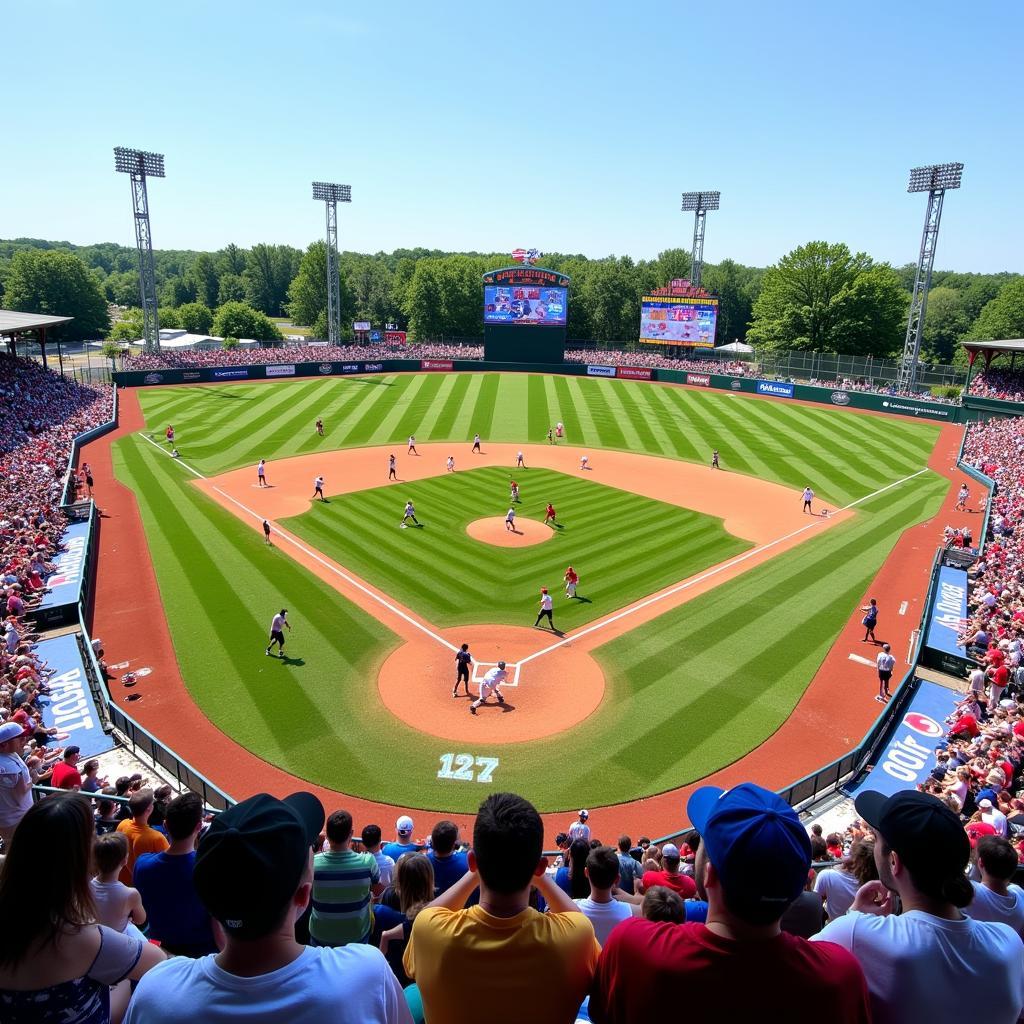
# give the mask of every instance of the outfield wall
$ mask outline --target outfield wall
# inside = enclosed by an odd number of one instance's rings
[[[308,377],[404,372],[524,372],[663,382],[755,395],[782,401],[792,400],[915,417],[942,422],[960,422],[960,406],[929,401],[770,380],[658,368],[565,363],[561,364],[489,362],[474,360],[392,359],[375,362],[336,362],[281,364],[146,371],[121,371],[113,374],[116,384],[127,387],[160,386],[195,383],[225,383],[252,380],[281,380]]]

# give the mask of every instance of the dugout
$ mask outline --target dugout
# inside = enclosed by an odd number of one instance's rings
[[[548,269],[530,266],[514,266],[487,272],[482,276],[485,361],[493,362],[560,364],[564,361],[567,325],[569,277]]]

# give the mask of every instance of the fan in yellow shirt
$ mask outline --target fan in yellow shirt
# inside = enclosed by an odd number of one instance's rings
[[[492,794],[481,806],[475,823],[473,849],[469,854],[470,872],[417,915],[404,957],[405,972],[417,982],[427,1019],[433,1024],[523,1024],[570,1024],[589,989],[600,951],[591,923],[546,874],[547,860],[542,856],[543,828],[540,816],[527,800],[512,794]],[[535,885],[548,904],[549,912],[543,915],[528,905],[531,887]],[[480,904],[465,910],[465,901],[479,884]]]

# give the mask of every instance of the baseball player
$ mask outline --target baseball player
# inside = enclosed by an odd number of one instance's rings
[[[580,470],[589,470],[589,457],[586,455],[582,455],[580,461]]]
[[[268,520],[264,519],[262,525],[266,543],[269,547],[271,544],[271,526]]]
[[[319,436],[324,436],[324,428],[322,418],[318,418],[315,425],[316,431]]]
[[[522,451],[517,451],[517,457],[516,468],[525,468],[524,457]]]
[[[405,506],[403,519],[400,524],[402,528],[406,528],[407,524],[407,520],[411,518],[413,522],[418,526],[420,525],[415,515],[414,503],[410,500],[408,500]]]
[[[815,495],[810,486],[806,486],[802,494],[803,508],[803,512],[806,514],[813,514],[812,507],[812,501]]]
[[[258,481],[258,485],[261,487],[267,487],[265,465],[265,459],[261,459],[257,467]]]
[[[552,429],[549,427],[546,437],[549,444],[553,444],[554,442]]]
[[[270,642],[265,651],[266,656],[270,656],[273,645],[277,643],[279,648],[279,652],[283,657],[283,652],[285,644],[285,639],[283,631],[285,627],[290,631],[291,627],[286,618],[287,614],[287,609],[282,608],[279,613],[274,616],[270,628]]]
[[[397,479],[396,470],[396,458],[394,454],[390,454],[389,457],[389,473],[388,480]]]
[[[556,438],[563,438],[564,434],[564,425],[559,421],[556,425]]]
[[[713,451],[712,455],[711,468],[714,469],[720,469],[719,460],[719,453],[717,449]]]
[[[455,472],[455,461],[453,456],[448,456],[446,463],[446,472]]]
[[[882,652],[876,657],[876,666],[879,682],[879,693],[874,699],[879,702],[884,703],[891,697],[889,690],[889,684],[896,660],[891,654],[891,648],[889,644],[883,644]]]
[[[480,436],[478,433],[474,435],[474,441],[472,451],[472,453],[482,453],[481,446],[481,441]]]
[[[318,476],[315,478],[314,485],[315,489],[314,494],[311,498],[312,501],[318,497],[322,502],[326,502],[323,493],[324,476]]]
[[[579,839],[589,842],[591,837],[591,830],[587,822],[589,818],[589,811],[585,809],[581,809],[578,813],[577,820],[570,825],[567,831],[570,842]]]
[[[494,693],[500,706],[505,703],[500,690],[500,684],[506,680],[507,674],[505,661],[499,661],[496,668],[489,669],[481,683],[479,696],[469,707],[471,714],[476,715],[478,707],[485,703],[490,694]]]
[[[418,455],[415,444],[415,439],[414,435],[410,435],[408,439],[408,454],[414,454]]]
[[[457,669],[457,676],[454,688],[452,694],[453,699],[457,697],[460,683],[464,683],[465,687],[466,696],[471,696],[469,688],[470,672],[470,666],[472,663],[472,657],[469,651],[468,644],[463,643],[459,651],[456,652],[455,658]]]
[[[570,564],[565,572],[564,577],[566,588],[566,598],[576,598],[576,589],[578,582],[578,575]]]
[[[547,588],[541,588],[540,609],[535,623],[535,627],[539,626],[541,619],[547,617],[551,629],[554,630],[552,613],[553,609],[553,602]]]
[[[955,508],[958,511],[965,511],[967,502],[969,498],[969,490],[965,482],[961,486],[958,493],[958,499]]]
[[[168,425],[165,435],[168,443],[173,445],[175,437],[174,429],[172,425]]]
[[[516,510],[514,507],[510,507],[506,515],[505,526],[507,531],[516,532],[514,523],[516,515]]]
[[[548,502],[546,509],[544,523],[546,526],[549,522],[556,523],[556,512],[552,504]]]
[[[520,502],[519,489],[517,482],[513,480],[510,480],[510,500],[517,503]]]

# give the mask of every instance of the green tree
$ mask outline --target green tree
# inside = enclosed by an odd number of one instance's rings
[[[195,301],[195,293],[192,281],[181,275],[174,275],[166,280],[158,290],[160,306],[177,307],[186,303]]]
[[[765,272],[761,291],[753,307],[753,320],[747,338],[766,348],[843,352],[843,345],[853,344],[867,328],[863,300],[874,289],[880,289],[889,301],[888,283],[900,281],[898,275],[885,275],[867,282],[856,294],[851,290],[858,276],[868,271],[873,264],[865,253],[852,254],[846,245],[815,241],[794,249]],[[891,340],[887,324],[883,341],[888,352]],[[859,331],[854,320],[864,323]]]
[[[244,301],[246,292],[245,282],[241,275],[231,273],[220,276],[217,304],[222,305],[228,302]]]
[[[6,276],[4,302],[10,308],[22,312],[74,317],[72,321],[58,329],[62,338],[72,340],[103,337],[110,331],[110,322],[105,298],[85,263],[75,254],[58,251],[22,250],[13,256]]]
[[[968,337],[974,340],[994,340],[1024,338],[1024,278],[1018,278],[1002,286],[996,297],[986,304],[968,333]]]
[[[189,268],[188,277],[196,302],[201,304],[208,308],[212,308],[217,304],[219,295],[219,277],[213,257],[207,253],[200,253]]]
[[[251,306],[271,316],[282,316],[288,297],[288,289],[292,279],[297,272],[302,254],[291,246],[258,244],[249,251],[243,276],[246,286],[246,299]]]
[[[122,306],[139,306],[141,301],[138,275],[135,270],[122,272],[116,271],[109,274],[104,282],[104,294],[109,302]]]
[[[931,289],[928,296],[925,323],[922,329],[922,347],[927,358],[940,363],[951,363],[960,341],[971,326],[972,319],[969,315],[963,291],[950,287],[940,286]]]
[[[241,276],[246,266],[246,252],[233,243],[230,243],[216,253],[216,266],[218,274],[222,277],[226,275],[234,275]]]
[[[199,334],[209,334],[213,321],[213,312],[209,307],[198,302],[183,305],[176,310],[180,326],[190,333]]]
[[[231,302],[220,307],[216,312],[213,323],[213,334],[221,337],[248,338],[259,340],[282,340],[282,335],[274,323],[262,312],[240,302]]]
[[[102,343],[101,350],[103,357],[110,360],[112,371],[116,370],[115,360],[122,355],[122,346],[114,340],[107,340]]]
[[[295,324],[305,326],[313,326],[322,312],[325,316],[328,302],[326,272],[327,260],[325,241],[318,241],[311,244],[303,255],[296,275],[289,285],[287,312]]]
[[[158,321],[160,329],[179,329],[183,327],[180,312],[184,307],[158,307]],[[139,310],[139,323],[142,324],[141,310]]]
[[[749,287],[749,277],[745,268],[731,260],[727,259],[716,265],[706,265],[702,277],[702,287],[719,297],[719,312],[716,330],[716,343],[720,345],[745,338],[753,313],[753,303]]]
[[[854,355],[868,355],[881,359],[898,355],[902,348],[909,305],[909,299],[897,272],[887,264],[878,264],[859,273],[848,288],[840,310],[841,314],[835,326],[834,350]]]
[[[108,340],[113,342],[134,341],[143,337],[143,316],[141,308],[132,308],[127,311],[113,326],[108,335]]]

